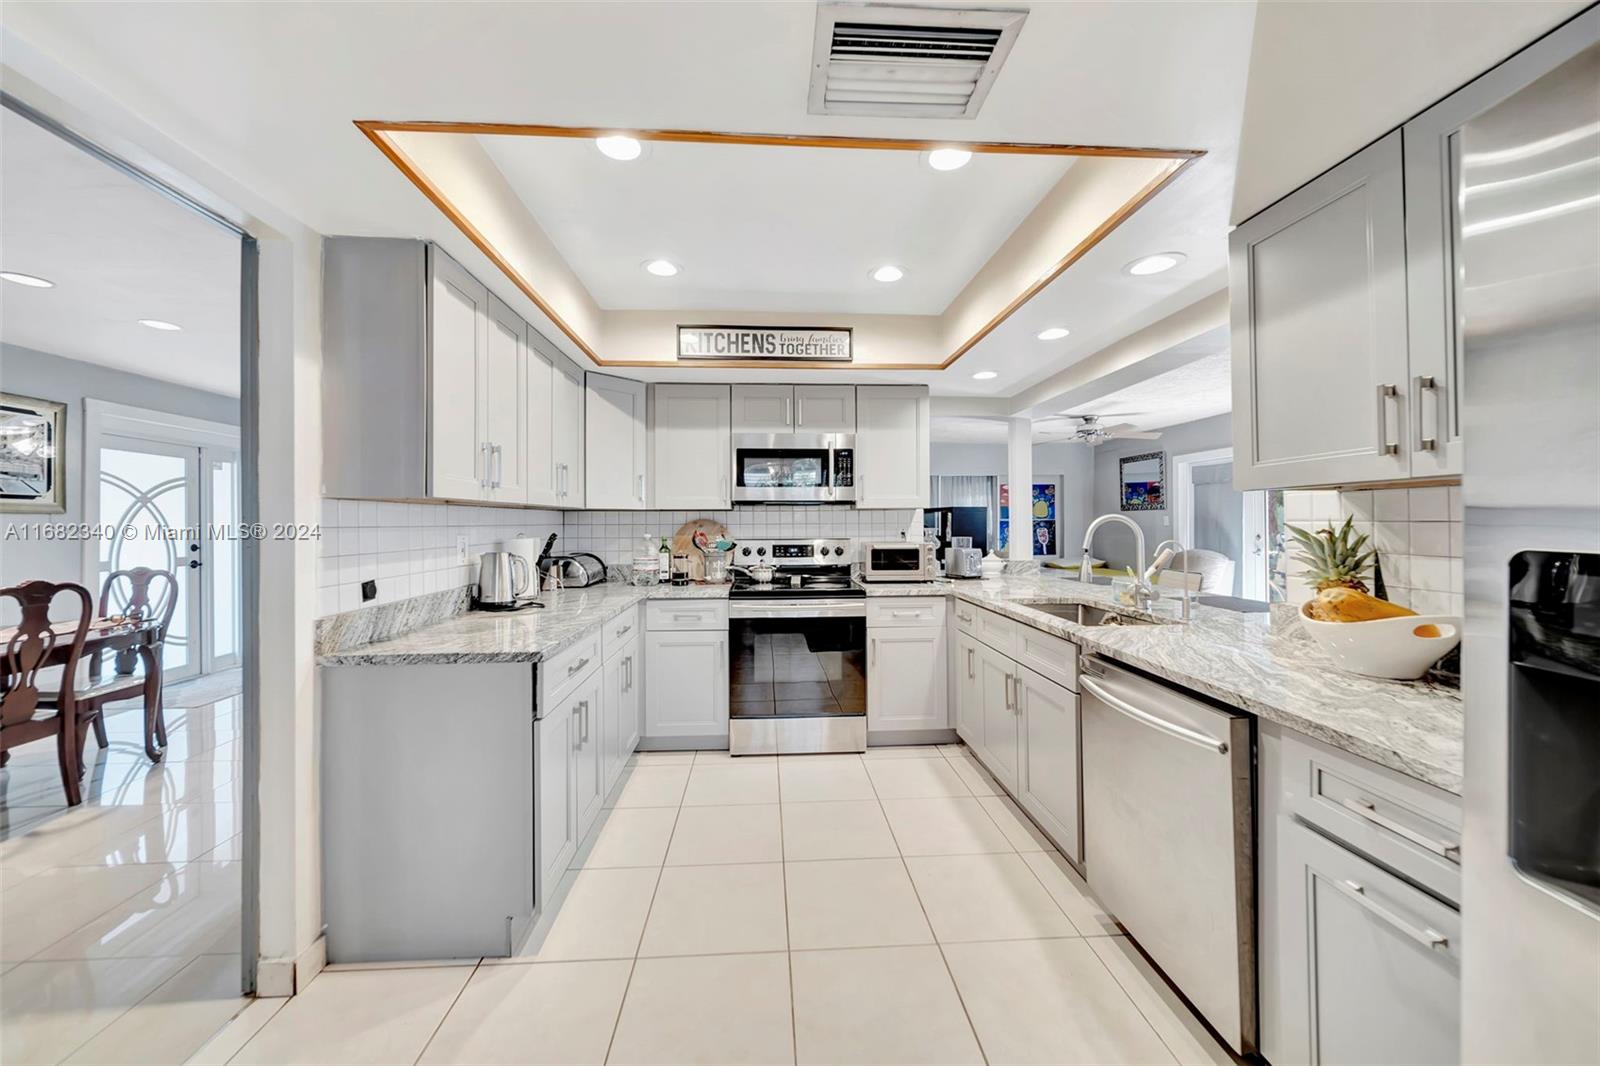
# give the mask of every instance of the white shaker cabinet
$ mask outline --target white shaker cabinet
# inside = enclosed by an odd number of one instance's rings
[[[959,736],[968,746],[976,750],[982,745],[983,727],[983,707],[979,685],[979,643],[972,635],[958,629],[954,638],[954,694],[956,702],[956,728]]]
[[[1407,478],[1410,471],[1405,227],[1401,135],[1397,130],[1235,228],[1230,238],[1231,333],[1233,350],[1234,484],[1240,489],[1344,484]]]
[[[488,302],[485,389],[483,400],[484,439],[481,445],[485,467],[485,499],[509,503],[527,503],[527,430],[528,424],[526,323],[500,300],[491,294]]]
[[[642,510],[646,503],[647,428],[645,383],[598,374],[588,374],[585,387],[584,440],[585,491],[583,505],[591,509]]]
[[[566,359],[558,356],[554,361],[551,422],[554,490],[557,505],[564,508],[580,508],[585,506],[585,401],[584,373]]]
[[[529,505],[554,507],[560,504],[557,492],[557,462],[554,451],[554,395],[557,357],[545,350],[543,339],[529,326],[526,332],[526,349],[525,500]]]
[[[1078,694],[1029,668],[1018,666],[1014,692],[1021,709],[1020,759],[1017,798],[1020,805],[1045,831],[1064,854],[1075,861],[1082,860],[1080,825],[1080,736]]]
[[[732,431],[736,433],[785,433],[795,430],[794,387],[789,385],[734,384],[732,388]]]
[[[981,742],[978,748],[981,760],[998,782],[1015,796],[1019,790],[1019,740],[1020,718],[1017,708],[1016,684],[1018,668],[1009,657],[982,643],[977,646],[977,679],[976,696],[981,706]]]
[[[564,706],[573,714],[577,731],[574,748],[573,803],[577,840],[581,842],[587,835],[601,809],[606,792],[604,746],[604,671],[597,665],[591,669],[587,676],[569,690]]]
[[[925,507],[929,501],[930,405],[927,386],[859,386],[856,391],[856,508],[861,509],[900,509]]]
[[[856,391],[855,386],[841,385],[795,385],[794,390],[794,427],[797,432],[820,433],[855,433],[857,428]]]
[[[727,510],[731,505],[729,482],[731,467],[731,409],[729,385],[658,384],[651,387],[652,433],[651,468],[652,506],[659,509],[688,510]]]
[[[484,415],[488,390],[488,307],[489,291],[457,263],[433,248],[427,256],[429,279],[429,451],[429,496],[474,501],[488,497],[488,438]]]
[[[948,706],[947,630],[944,626],[888,626],[868,628],[868,731],[874,733],[948,729],[951,725]]]
[[[574,787],[576,754],[581,728],[577,714],[564,701],[535,722],[535,771],[536,889],[539,907],[544,906],[575,856],[579,840],[574,802]]]
[[[643,646],[637,636],[630,636],[623,646],[608,653],[604,666],[604,724],[602,740],[603,791],[608,793],[615,784],[628,758],[636,748],[639,735],[639,649]]]
[[[678,738],[721,738],[725,743],[728,727],[728,634],[725,627],[716,631],[649,631],[646,636],[646,672],[644,737],[654,740]]]

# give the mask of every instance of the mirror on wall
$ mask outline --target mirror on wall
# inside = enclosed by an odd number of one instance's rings
[[[1125,511],[1144,511],[1165,509],[1165,452],[1150,452],[1120,458],[1120,510]]]
[[[63,513],[66,508],[66,490],[62,448],[65,437],[66,406],[60,403],[0,393],[0,511],[28,513]]]

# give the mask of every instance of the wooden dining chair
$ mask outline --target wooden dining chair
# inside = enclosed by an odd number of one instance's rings
[[[22,616],[0,651],[0,766],[15,746],[54,735],[57,740],[59,765],[69,807],[82,803],[80,780],[82,773],[81,748],[85,726],[74,697],[73,685],[92,615],[92,601],[89,591],[79,584],[33,581],[0,589],[0,599],[9,598],[18,602]],[[65,591],[80,601],[76,622],[51,624],[50,609],[57,595]],[[40,674],[56,664],[61,667],[58,683],[48,683]]]
[[[103,653],[92,654],[88,661],[87,680],[75,697],[80,708],[87,706],[101,712],[107,703],[146,696],[147,685],[160,684],[155,664],[160,663],[166,634],[178,601],[178,585],[173,572],[145,567],[136,567],[109,573],[102,587],[99,604],[99,617],[112,617],[114,593],[119,580],[129,583],[126,603],[116,612],[131,621],[157,620],[157,635],[153,641],[136,648],[116,650],[112,677],[103,678]],[[158,688],[152,707],[148,707],[145,726],[147,755],[155,761],[167,743],[162,692]],[[102,713],[96,713],[92,719],[96,740],[102,749],[109,745]],[[135,672],[140,659],[145,667],[142,675]]]

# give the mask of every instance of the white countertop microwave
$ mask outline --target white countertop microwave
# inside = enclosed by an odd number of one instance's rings
[[[934,552],[934,546],[925,542],[899,541],[868,544],[863,551],[861,577],[866,582],[920,582],[933,580],[937,576]]]

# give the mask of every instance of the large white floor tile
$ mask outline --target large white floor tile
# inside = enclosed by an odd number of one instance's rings
[[[947,760],[940,757],[868,760],[865,763],[876,793],[881,800],[947,796],[970,796],[971,792]]]
[[[683,799],[684,806],[751,804],[773,804],[779,802],[777,761],[773,759],[754,763],[735,762],[729,765],[695,763]]]
[[[60,865],[124,865],[130,863],[182,863],[207,856],[242,832],[242,809],[232,804],[199,803],[174,806],[147,807],[149,817],[137,825],[108,835],[80,851],[63,857]]]
[[[725,767],[730,766],[747,766],[761,764],[770,764],[776,762],[778,757],[773,755],[732,755],[726,750],[701,750],[693,753],[695,766]]]
[[[994,1063],[1085,1064],[1168,1064],[1174,1060],[1156,1033],[1084,940],[1073,938],[945,945],[944,953],[986,1056]]]
[[[625,770],[626,778],[621,788],[608,799],[608,805],[617,808],[658,807],[677,807],[682,800],[684,789],[692,766],[683,764],[671,765],[638,765]]]
[[[1082,936],[1116,935],[1121,932],[1114,919],[1104,911],[1083,880],[1057,852],[1051,851],[1024,853],[1022,857],[1072,922]]]
[[[785,868],[790,945],[793,950],[805,949],[923,944],[932,943],[932,935],[901,858],[882,858],[789,863]]]
[[[668,866],[777,862],[783,859],[779,810],[778,805],[735,805],[729,806],[683,807],[679,812],[666,862]]]
[[[900,851],[906,855],[929,855],[1010,852],[1013,848],[1006,836],[983,809],[978,799],[970,796],[883,800],[882,806]]]
[[[900,854],[881,807],[877,800],[862,801],[785,804],[781,808],[785,858],[791,861],[825,859],[891,857]]]
[[[208,1040],[190,1058],[184,1066],[226,1066],[238,1052],[290,1000],[276,997],[250,999],[245,1007]]]
[[[239,955],[201,955],[80,1048],[66,1062],[86,1066],[112,1066],[116,1064],[161,1064],[185,1062],[251,1001],[241,994],[241,972]]]
[[[608,1061],[615,1066],[638,1064],[784,1064],[793,1062],[793,1038],[788,956],[781,953],[638,960],[631,980]]]
[[[60,959],[172,955],[223,954],[239,950],[240,937],[241,884],[239,863],[195,862],[172,868],[153,867],[163,871],[159,879],[41,951],[34,957]]]
[[[0,895],[0,959],[13,962],[27,959],[82,927],[159,880],[169,868],[152,865],[118,867],[63,867],[41,872]]]
[[[814,756],[798,756],[781,759],[778,766],[781,799],[784,804],[822,801],[875,800],[876,796],[862,760],[856,755],[818,755]]]
[[[1076,936],[1076,930],[1019,855],[1011,854],[908,857],[906,861],[917,891],[939,942]]]
[[[685,955],[733,952],[781,951],[787,947],[783,865],[773,864],[667,867],[662,873],[639,953],[643,956]]]
[[[574,865],[586,868],[605,868],[659,866],[664,860],[678,811],[670,807],[645,807],[641,808],[617,808],[604,811],[590,837],[579,850]]]
[[[1211,1034],[1137,949],[1125,936],[1096,936],[1087,941],[1096,955],[1158,1034],[1168,1049],[1183,1066],[1232,1066],[1233,1057]]]
[[[603,1064],[632,969],[631,960],[482,967],[473,975],[421,1058],[421,1063],[454,1064]]]
[[[1020,852],[1053,850],[1054,845],[1020,808],[1009,797],[997,795],[981,795],[977,797],[979,804],[995,823],[1015,849]]]
[[[472,971],[460,967],[322,972],[263,1026],[232,1060],[235,1066],[361,1063],[386,1064],[415,1062],[462,989]]]
[[[1003,794],[1004,790],[973,756],[961,754],[949,754],[946,759],[974,795],[993,796]]]
[[[523,949],[526,957],[546,961],[559,961],[630,958],[636,953],[659,875],[658,868],[621,868],[617,869],[585,869],[569,873],[557,896],[564,895],[546,931],[536,931]]]
[[[145,807],[103,807],[86,804],[63,811],[60,815],[32,825],[23,832],[0,841],[0,864],[17,870],[42,870],[61,865],[70,857],[80,856],[103,844],[110,852],[118,849],[127,831],[150,820],[155,812]]]
[[[797,952],[791,957],[797,1061],[801,1064],[925,1064],[980,1063],[984,1060],[939,950],[933,946]]]
[[[25,962],[6,970],[0,978],[0,1059],[14,1066],[36,1063],[58,1063],[173,976],[184,964],[184,959],[158,958],[57,962]]]

